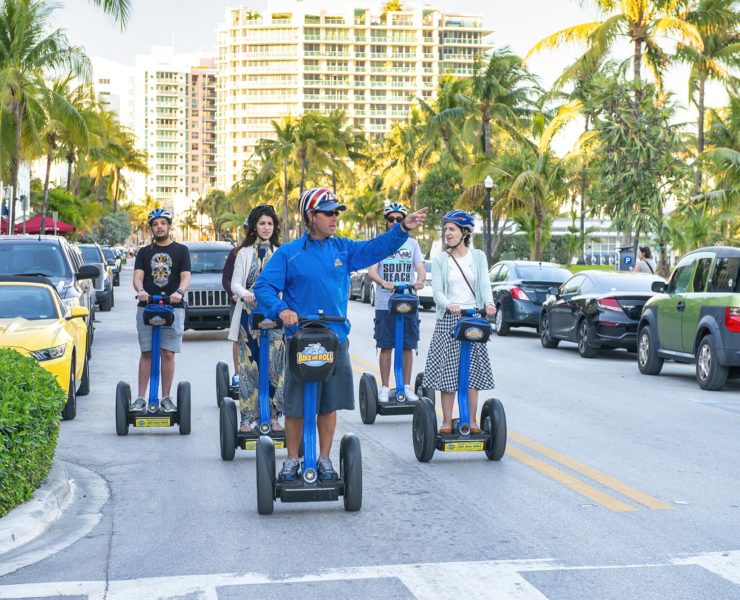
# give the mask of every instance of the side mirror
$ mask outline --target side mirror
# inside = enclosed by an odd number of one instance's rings
[[[70,308],[70,316],[67,317],[67,321],[74,318],[85,318],[89,315],[89,311],[86,307],[80,306],[74,306]]]
[[[75,275],[78,280],[87,279],[94,279],[100,276],[100,270],[98,266],[92,265],[84,265],[80,267],[80,269]]]
[[[548,294],[557,297],[559,297],[559,288],[554,286],[553,287],[549,287],[547,291]]]
[[[112,259],[108,259],[107,261],[107,265],[110,266],[114,266],[116,265],[116,261]]]
[[[654,292],[660,293],[664,293],[666,291],[667,287],[665,283],[666,282],[658,281],[654,281],[651,285],[651,290]]]

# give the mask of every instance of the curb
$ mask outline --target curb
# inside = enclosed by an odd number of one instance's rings
[[[43,484],[38,488],[29,501],[15,508],[0,520],[0,555],[15,549],[31,541],[42,534],[50,525],[60,517],[73,501],[74,495],[74,482],[69,477],[65,465],[60,461],[55,459],[49,474]]]

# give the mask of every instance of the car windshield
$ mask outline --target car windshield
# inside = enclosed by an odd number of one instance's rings
[[[190,251],[191,265],[191,269],[192,273],[209,273],[222,272],[227,258],[230,251],[229,249],[219,249],[217,250],[208,250]]]
[[[108,259],[115,260],[116,256],[116,252],[111,248],[102,248],[103,253],[107,260]]]
[[[50,290],[46,287],[14,285],[0,285],[0,318],[5,319],[23,318],[28,320],[57,319],[59,315]]]
[[[591,276],[596,286],[596,291],[621,292],[651,292],[651,286],[654,281],[663,281],[658,277],[625,274],[621,275]]]
[[[56,278],[70,278],[71,274],[67,262],[64,258],[61,246],[57,243],[3,241],[0,245],[0,275],[38,275]]]
[[[550,266],[530,265],[517,265],[516,268],[519,275],[522,280],[533,281],[560,282],[566,281],[571,275],[569,271],[563,268]]]
[[[81,246],[80,249],[85,263],[101,263],[101,258],[97,248],[94,246]]]

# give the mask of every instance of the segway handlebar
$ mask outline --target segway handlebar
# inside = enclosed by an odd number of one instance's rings
[[[149,298],[148,304],[157,304],[161,303],[168,304],[170,303],[169,299],[169,295],[165,294],[160,294],[158,295],[150,295]],[[138,295],[135,295],[134,298],[138,300]]]
[[[461,309],[460,315],[466,317],[473,317],[477,316],[484,317],[486,316],[486,310],[478,308],[474,308],[470,309]]]
[[[298,317],[299,323],[303,323],[311,321],[334,322],[344,322],[347,320],[346,316],[328,316],[323,314],[320,310],[318,315],[299,315]]]
[[[394,286],[394,293],[400,294],[406,291],[413,294],[415,291],[410,283],[395,283]]]

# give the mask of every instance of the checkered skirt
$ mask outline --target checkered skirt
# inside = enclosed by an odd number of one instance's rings
[[[447,312],[442,319],[437,320],[426,361],[423,385],[433,389],[448,392],[456,391],[458,384],[458,370],[460,357],[461,343],[453,338],[453,330],[460,317]],[[487,344],[472,343],[470,378],[469,387],[478,390],[488,390],[494,388],[494,381],[488,353]]]

